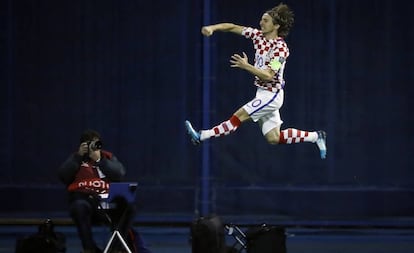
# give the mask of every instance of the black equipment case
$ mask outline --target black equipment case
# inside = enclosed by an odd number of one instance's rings
[[[263,225],[260,227],[251,228],[246,232],[247,246],[247,253],[286,253],[286,238],[285,229],[281,227],[269,226]]]
[[[224,226],[219,216],[212,214],[207,216],[198,218],[191,223],[190,230],[190,238],[192,249],[192,253],[226,253],[226,248],[225,239]]]
[[[63,233],[54,231],[54,224],[50,219],[46,219],[43,224],[39,225],[37,233],[17,239],[15,253],[66,253],[66,238]]]

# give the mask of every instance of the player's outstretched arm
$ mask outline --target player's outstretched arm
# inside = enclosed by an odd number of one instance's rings
[[[202,27],[201,32],[203,35],[208,37],[212,35],[215,31],[230,32],[241,35],[243,27],[243,26],[238,25],[231,23],[219,23],[217,24],[205,26]]]

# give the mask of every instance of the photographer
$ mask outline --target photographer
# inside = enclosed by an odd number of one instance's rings
[[[100,135],[97,131],[89,129],[83,132],[80,138],[80,144],[78,150],[69,156],[69,158],[59,167],[58,174],[60,180],[66,185],[68,193],[69,207],[70,215],[76,226],[83,247],[84,253],[91,253],[102,252],[97,246],[93,238],[92,231],[92,224],[105,222],[108,217],[116,224],[120,217],[122,211],[127,209],[127,217],[125,224],[120,224],[120,230],[123,235],[129,234],[127,240],[129,246],[134,253],[138,247],[140,252],[149,252],[144,247],[139,234],[132,230],[132,222],[135,211],[133,206],[124,201],[116,204],[115,210],[108,210],[104,211],[100,209],[101,196],[108,193],[110,182],[117,182],[121,181],[126,172],[124,167],[112,153],[101,149],[102,145]]]

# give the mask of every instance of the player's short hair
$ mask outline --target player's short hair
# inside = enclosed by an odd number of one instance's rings
[[[273,8],[265,12],[266,13],[270,15],[274,24],[279,24],[280,26],[278,30],[278,35],[281,37],[285,37],[289,34],[290,29],[293,25],[294,21],[294,14],[292,10],[285,4],[281,3],[279,4]]]

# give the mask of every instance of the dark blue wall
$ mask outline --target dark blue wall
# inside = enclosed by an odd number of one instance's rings
[[[65,203],[61,199],[63,187],[56,178],[56,168],[77,147],[79,135],[84,128],[94,128],[101,132],[105,147],[115,153],[128,169],[128,179],[141,182],[140,202],[143,212],[164,214],[193,213],[198,206],[201,159],[201,147],[191,146],[182,123],[188,118],[199,128],[202,124],[202,114],[210,115],[210,126],[226,119],[254,95],[255,90],[249,73],[228,67],[230,54],[245,51],[253,59],[251,41],[232,34],[218,33],[209,38],[212,76],[203,76],[203,39],[199,31],[203,23],[203,1],[98,1],[54,1],[8,0],[1,3],[0,41],[1,45],[0,142],[0,198],[4,200],[25,200],[16,206],[1,207],[1,213],[53,211],[65,211]],[[347,218],[395,216],[411,216],[414,210],[410,200],[414,183],[412,152],[413,133],[413,101],[414,18],[410,11],[414,6],[401,0],[345,1],[313,0],[309,1],[285,1],[296,13],[296,23],[287,39],[291,52],[286,71],[285,103],[281,111],[284,126],[310,130],[325,129],[328,134],[328,160],[319,160],[317,147],[311,144],[271,146],[266,143],[257,125],[247,122],[232,135],[202,143],[210,152],[210,210],[227,215],[279,215],[314,218]],[[256,27],[263,12],[277,4],[273,1],[229,1],[211,1],[211,22],[233,22]],[[209,108],[202,107],[202,88],[204,77],[210,80],[211,99]],[[38,193],[61,200],[56,204],[33,205]]]

